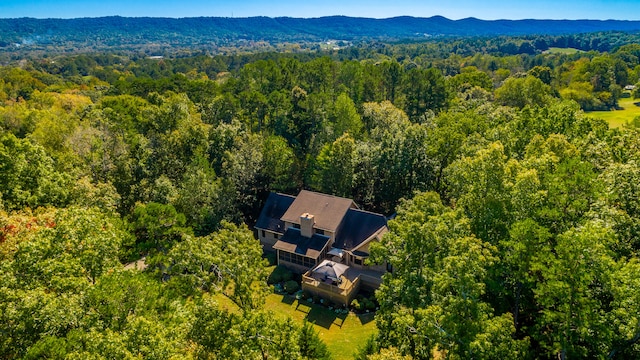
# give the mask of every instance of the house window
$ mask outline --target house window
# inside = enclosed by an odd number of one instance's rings
[[[261,235],[264,239],[266,236],[265,231],[263,230],[261,230]]]
[[[279,258],[282,262],[283,261],[289,262],[290,260],[290,256],[291,254],[287,252],[283,251],[279,251]]]
[[[275,233],[277,234],[274,234],[274,238],[277,239],[279,239],[279,234]]]
[[[325,234],[324,230],[320,229],[316,229],[315,232],[317,234],[321,235],[325,235]]]
[[[355,258],[354,261],[355,264],[358,265],[362,265],[363,263],[362,259],[360,258]]]
[[[304,266],[310,268],[316,265],[316,261],[315,259],[296,254],[291,253],[283,251],[279,251],[279,260],[284,261],[291,263]]]
[[[293,227],[296,229],[300,229],[300,224],[293,224]]]

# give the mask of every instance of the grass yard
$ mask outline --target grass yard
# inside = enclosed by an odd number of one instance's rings
[[[373,313],[358,315],[353,313],[345,314],[338,314],[322,306],[309,303],[303,300],[299,302],[294,297],[275,294],[269,294],[266,299],[265,308],[273,312],[277,316],[284,318],[289,317],[301,325],[305,319],[313,324],[320,337],[327,345],[334,359],[339,360],[352,359],[355,352],[364,345],[367,339],[377,331]],[[221,306],[232,311],[237,309],[233,303],[221,294],[213,295]]]
[[[626,123],[632,121],[635,117],[640,116],[640,99],[626,98],[619,99],[619,110],[603,111],[594,111],[585,113],[589,116],[607,121],[612,128],[620,127]]]
[[[280,316],[289,317],[302,324],[305,319],[314,324],[314,328],[319,332],[319,336],[327,345],[334,359],[338,360],[345,359],[352,359],[355,352],[366,342],[367,338],[377,331],[373,313],[360,315],[352,313],[346,314],[338,314],[324,307],[304,301],[299,302],[292,297],[274,294],[270,294],[266,300],[266,308],[271,310]]]

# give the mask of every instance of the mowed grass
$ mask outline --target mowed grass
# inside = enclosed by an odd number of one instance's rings
[[[325,307],[309,303],[305,300],[299,301],[292,297],[274,294],[270,294],[266,300],[266,308],[283,317],[290,317],[300,324],[306,320],[314,324],[314,328],[319,332],[319,336],[327,345],[334,359],[339,360],[352,359],[355,352],[366,343],[367,339],[377,331],[373,313],[358,315],[353,313],[343,314],[337,314]]]
[[[602,119],[608,122],[610,127],[615,128],[619,127],[627,123],[632,121],[635,117],[640,116],[640,99],[627,98],[623,98],[618,101],[620,109],[608,111],[598,111],[586,112],[587,115],[591,117]]]
[[[367,339],[377,331],[373,313],[358,315],[353,313],[343,314],[337,314],[325,307],[307,302],[303,300],[300,302],[291,296],[271,294],[266,297],[265,308],[273,312],[275,316],[284,319],[289,317],[302,326],[305,319],[312,323],[319,336],[327,345],[330,352],[335,360],[343,360],[352,359],[359,348],[365,344]],[[228,299],[220,294],[213,295],[222,308],[237,312],[237,307]]]

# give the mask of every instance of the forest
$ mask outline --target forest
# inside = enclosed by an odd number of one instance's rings
[[[440,16],[426,18],[406,16],[382,19],[340,16],[328,16],[315,18],[269,17],[260,16],[247,18],[215,17],[171,18],[106,16],[108,17],[66,19],[0,18],[0,52],[31,51],[44,50],[43,54],[76,52],[80,49],[87,51],[113,51],[153,49],[159,51],[196,48],[209,51],[235,51],[239,48],[262,46],[277,47],[284,44],[300,46],[311,43],[319,44],[331,39],[358,42],[374,40],[388,42],[408,39],[415,41],[433,37],[507,36],[534,34],[539,35],[563,35],[618,31],[635,32],[640,31],[640,21],[596,20],[484,20],[473,18],[453,20]]]
[[[371,43],[385,44],[403,42],[435,42],[445,46],[448,42],[484,41],[488,43],[487,51],[498,51],[508,54],[532,54],[535,50],[544,51],[546,45],[577,48],[581,50],[609,51],[621,45],[621,38],[637,38],[640,30],[640,21],[597,20],[484,20],[473,18],[453,20],[440,16],[426,18],[406,16],[382,19],[340,16],[331,16],[314,18],[268,17],[230,18],[224,17],[167,18],[110,16],[95,18],[58,19],[21,18],[17,19],[0,18],[0,63],[5,63],[7,58],[17,60],[24,58],[25,54],[31,57],[48,57],[52,55],[101,52],[135,54],[143,53],[156,56],[201,52],[213,55],[271,51],[284,52],[306,52],[363,45],[368,48]],[[498,39],[499,48],[491,48],[497,37],[524,37],[515,45]]]
[[[192,52],[173,57],[151,58],[144,53],[82,53],[10,60],[0,68],[0,359],[268,359],[335,359],[311,324],[277,318],[264,302],[274,290],[267,282],[271,268],[251,230],[270,191],[295,195],[301,188],[354,199],[362,208],[390,216],[388,234],[373,247],[370,262],[392,265],[376,293],[375,335],[345,356],[360,359],[638,359],[640,351],[640,117],[616,128],[589,113],[617,109],[622,98],[640,98],[640,46],[635,35],[593,33],[567,37],[502,37],[399,43],[368,43],[330,51],[271,52],[213,55]],[[125,266],[144,257],[144,270]],[[558,46],[571,51],[547,51]]]

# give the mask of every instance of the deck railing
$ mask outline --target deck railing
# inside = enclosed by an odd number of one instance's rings
[[[328,293],[339,294],[337,295],[348,297],[353,289],[357,289],[360,281],[359,275],[353,282],[347,280],[341,284],[337,285],[330,284],[323,281],[318,280],[306,274],[305,273],[302,277],[303,283],[312,286],[320,291]]]

